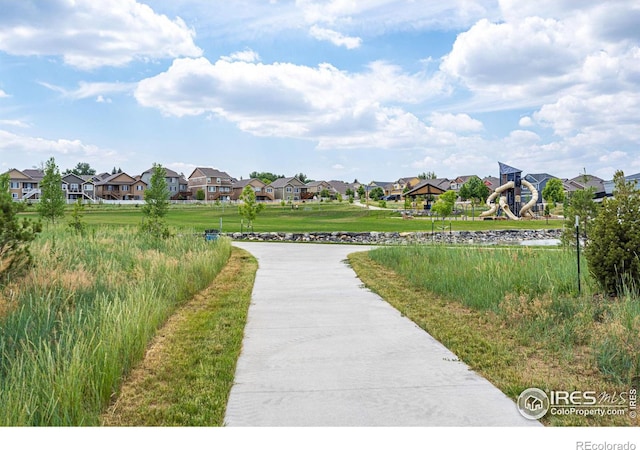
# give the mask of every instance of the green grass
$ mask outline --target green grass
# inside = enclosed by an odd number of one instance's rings
[[[211,243],[195,237],[171,239],[159,242],[142,237],[125,229],[98,229],[85,238],[69,233],[62,225],[49,228],[34,241],[32,248],[37,265],[25,278],[3,286],[0,292],[0,311],[4,311],[0,324],[0,426],[26,425],[30,426],[97,425],[101,413],[117,390],[123,377],[142,358],[148,342],[176,308],[210,283],[226,262],[230,253],[230,243],[226,240]]]
[[[577,296],[570,287],[564,292],[557,288],[554,279],[572,273],[562,252],[546,249],[497,249],[486,249],[477,257],[459,248],[404,247],[400,248],[382,248],[349,256],[350,262],[367,287],[378,293],[401,312],[449,348],[462,360],[515,400],[525,388],[536,387],[548,390],[594,390],[598,392],[623,392],[629,389],[631,380],[640,370],[640,299],[628,296],[620,299],[606,299],[596,294],[591,285],[585,295]],[[640,423],[629,417],[604,417],[554,416],[546,415],[544,422],[551,425],[636,425]],[[517,270],[510,271],[512,282],[506,277],[496,279],[494,275],[496,264],[524,266],[531,273],[540,273],[535,266],[544,262],[549,265],[549,271],[557,270],[560,275],[542,274],[543,282]],[[438,260],[429,265],[420,259],[428,260],[430,251],[438,255]],[[468,273],[464,280],[452,275],[455,271]],[[492,288],[484,291],[477,287],[487,284]],[[483,300],[482,295],[491,295],[491,299]],[[516,294],[515,284],[521,292]]]
[[[254,223],[254,232],[303,232],[344,231],[353,232],[376,231],[384,232],[399,231],[431,231],[433,226],[437,232],[437,226],[443,221],[433,221],[429,218],[417,218],[410,220],[403,220],[395,210],[370,210],[344,202],[322,203],[311,203],[300,204],[297,210],[292,210],[290,206],[268,205],[264,211],[260,213]],[[179,230],[185,229],[202,231],[211,228],[219,228],[221,218],[223,232],[241,232],[241,219],[236,205],[216,206],[212,204],[172,205],[167,216],[168,225]],[[141,208],[129,205],[92,205],[86,207],[83,220],[91,227],[108,225],[137,227],[142,219]],[[460,218],[451,220],[452,231],[478,231],[496,229],[536,229],[561,228],[563,224],[561,220],[510,221],[463,220]],[[444,223],[448,232],[450,222],[448,218]],[[34,216],[34,212],[30,210],[24,214]]]
[[[239,355],[257,266],[256,260],[243,250],[233,248],[231,259],[212,284],[177,311],[160,331],[147,353],[147,358],[134,370],[124,386],[120,395],[103,416],[102,423],[108,426],[222,426],[228,398],[233,383],[236,362]]]

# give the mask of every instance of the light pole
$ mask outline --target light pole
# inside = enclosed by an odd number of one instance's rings
[[[579,222],[580,218],[577,214],[575,217],[576,245],[577,255],[577,261],[578,283],[578,291],[579,295],[581,292],[580,267],[580,252],[579,229]]]

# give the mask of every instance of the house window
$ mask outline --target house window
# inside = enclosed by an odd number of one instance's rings
[[[85,185],[84,186],[84,190],[87,191],[93,191],[93,185],[91,184],[87,184]]]
[[[144,186],[140,185],[137,185],[136,188],[137,191],[141,191],[144,190]]]
[[[15,199],[13,200],[18,199],[18,194],[16,193],[12,193],[12,198]]]
[[[211,178],[207,178],[206,181],[207,179],[207,184],[210,184],[211,182]]]
[[[66,184],[62,184],[62,190],[66,191],[68,186]]]
[[[129,186],[125,185],[123,185],[121,190],[124,191],[129,191]]]
[[[216,192],[216,186],[209,186],[208,188],[208,192]]]
[[[295,188],[295,192],[298,193],[300,192],[300,189],[299,188]]]
[[[288,186],[287,188],[286,186],[286,191],[287,193],[291,193],[292,192],[292,188]]]
[[[79,187],[79,185],[74,183],[73,182],[70,186],[70,189],[73,191],[78,191]]]
[[[13,189],[17,189],[21,186],[19,186],[19,182],[15,182],[13,181],[11,182],[10,183],[10,188]]]
[[[267,192],[269,193],[273,193],[273,188],[267,188]]]
[[[219,184],[221,183],[221,179],[220,178],[216,178],[216,183]]]

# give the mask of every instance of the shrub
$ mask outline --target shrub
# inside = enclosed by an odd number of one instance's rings
[[[638,289],[634,283],[640,276],[640,193],[635,189],[635,185],[625,180],[623,172],[617,171],[614,177],[614,198],[604,200],[602,209],[594,221],[592,234],[587,243],[586,254],[591,274],[608,294],[619,295],[626,288]]]
[[[29,248],[29,244],[41,230],[41,226],[40,222],[32,222],[26,219],[19,220],[17,214],[22,205],[13,202],[9,192],[9,175],[5,174],[0,177],[0,283],[4,281],[11,276],[19,276],[28,268],[32,265],[32,260]]]

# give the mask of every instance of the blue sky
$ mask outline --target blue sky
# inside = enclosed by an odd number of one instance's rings
[[[0,161],[0,170],[31,168],[53,156],[62,171],[84,161],[100,172],[118,167],[135,176],[156,162],[188,176],[195,166],[216,167],[240,179],[255,170],[290,175],[302,172],[312,179],[387,180],[433,171],[440,177],[497,175],[499,160],[530,173],[546,172],[569,179],[585,171],[609,180],[619,168],[629,175],[640,171],[640,0],[552,0],[524,1],[414,0],[327,1],[237,0],[112,0],[103,3],[90,0],[0,0]]]

